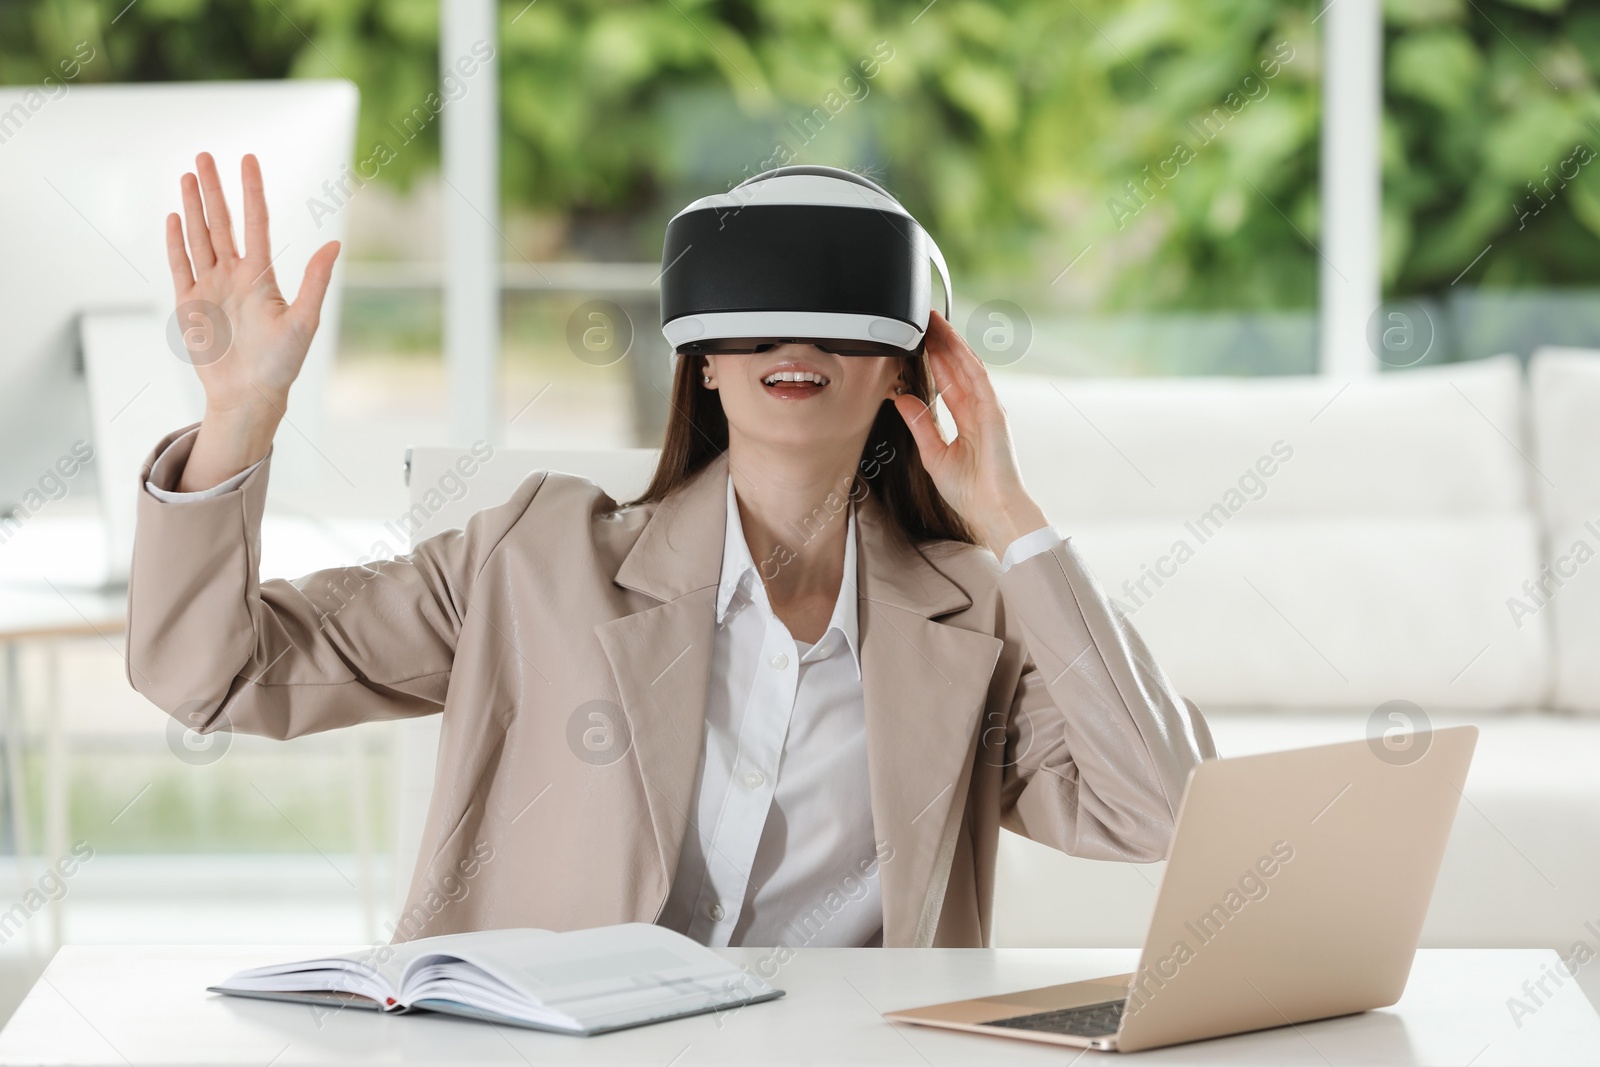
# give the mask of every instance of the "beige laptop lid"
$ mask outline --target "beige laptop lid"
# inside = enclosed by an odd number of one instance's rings
[[[1413,735],[1410,746],[1396,751],[1378,739],[1206,762],[1194,769],[1179,815],[1173,849],[1116,1045],[1130,1051],[1388,1006],[1398,1000],[1404,989],[1477,738],[1477,727],[1464,726]]]

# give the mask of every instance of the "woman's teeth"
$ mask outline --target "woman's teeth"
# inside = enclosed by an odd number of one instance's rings
[[[828,379],[815,372],[789,371],[782,371],[770,375],[763,379],[764,384],[771,385],[782,383],[795,383],[802,382],[822,386],[828,384]]]

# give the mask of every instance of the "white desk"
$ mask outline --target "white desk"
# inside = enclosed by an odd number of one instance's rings
[[[821,949],[800,951],[775,978],[787,997],[724,1015],[702,1016],[583,1040],[428,1015],[386,1016],[355,1009],[327,1016],[308,1007],[215,996],[202,988],[241,967],[322,954],[327,946],[280,947],[69,946],[63,948],[0,1035],[0,1064],[204,1064],[284,1067],[309,1064],[541,1064],[642,1064],[659,1067],[711,1064],[1047,1064],[1063,1067],[1079,1054],[1060,1047],[888,1024],[879,1012],[921,1003],[1128,971],[1136,960],[1130,950],[945,950]],[[1132,1062],[1170,1064],[1390,1064],[1521,1065],[1593,1064],[1600,1055],[1600,1018],[1570,979],[1518,1028],[1505,1003],[1558,958],[1548,950],[1425,950],[1419,954],[1406,997],[1393,1009],[1139,1054]],[[726,950],[730,957],[752,965],[766,950]],[[1115,1054],[1083,1053],[1081,1060],[1113,1063]]]

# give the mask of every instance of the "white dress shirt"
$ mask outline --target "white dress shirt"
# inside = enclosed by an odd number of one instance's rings
[[[881,944],[882,908],[871,804],[859,654],[856,576],[857,537],[854,503],[833,518],[846,523],[844,575],[826,631],[814,645],[796,640],[770,607],[760,570],[749,552],[730,476],[727,488],[727,515],[701,759],[678,868],[658,922],[708,945],[851,947]],[[1058,532],[1047,526],[1013,541],[1000,561],[1003,570],[1062,542]],[[203,499],[236,489],[255,466],[211,489],[190,493],[164,491],[146,483],[153,495],[167,504]]]
[[[708,945],[860,946],[880,941],[882,914],[868,776],[865,717],[858,659],[855,513],[849,503],[831,521],[846,524],[843,577],[825,633],[813,646],[797,641],[772,611],[762,578],[746,542],[731,479],[727,491],[727,518],[705,720],[703,753],[679,864],[660,922]],[[769,560],[764,569],[770,577],[778,562]]]

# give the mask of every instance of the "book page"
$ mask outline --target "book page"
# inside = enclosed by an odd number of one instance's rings
[[[362,958],[362,953],[346,956],[334,956],[275,964],[240,971],[209,989],[227,993],[290,993],[345,994],[368,998],[378,1006],[388,1005],[398,987],[391,978],[384,975],[374,963]]]
[[[689,938],[653,924],[636,923],[528,937],[526,931],[498,931],[472,935],[470,944],[458,939],[433,946],[436,952],[414,957],[402,987],[407,1003],[429,998],[448,999],[534,1021],[586,1030],[621,1025],[739,1002],[776,993],[769,985]],[[447,956],[453,956],[471,966],[452,968]]]
[[[367,997],[388,1010],[399,1006],[405,971],[420,956],[441,953],[458,954],[457,950],[490,943],[514,934],[521,943],[538,936],[551,936],[544,930],[517,930],[477,932],[444,935],[393,944],[375,945],[345,954],[268,965],[240,971],[212,988],[224,992],[335,992]]]

